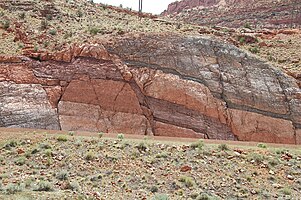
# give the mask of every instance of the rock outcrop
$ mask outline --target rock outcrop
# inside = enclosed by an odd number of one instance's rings
[[[70,130],[81,130],[148,135],[170,136],[283,143],[300,143],[301,114],[301,92],[295,79],[255,57],[231,45],[227,45],[208,37],[148,34],[137,34],[124,36],[97,44],[75,45],[66,50],[56,53],[32,53],[28,52],[27,56],[34,59],[22,59],[22,62],[10,62],[0,63],[0,126],[15,127],[25,127]]]
[[[300,27],[301,23],[300,0],[281,0],[277,1],[269,0],[184,0],[171,3],[166,10],[161,15],[168,15],[172,18],[179,20],[183,20],[187,22],[208,26],[208,25],[215,26],[236,27],[234,28],[242,27],[246,25],[261,28],[273,28],[296,27]]]

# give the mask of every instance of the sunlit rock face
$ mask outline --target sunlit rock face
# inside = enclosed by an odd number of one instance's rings
[[[102,132],[198,138],[285,143],[300,143],[301,112],[301,92],[294,78],[289,77],[274,67],[243,51],[231,45],[227,45],[208,37],[189,36],[185,37],[171,34],[138,34],[121,36],[99,44],[87,44],[79,46],[73,46],[61,52],[28,55],[29,58],[6,58],[0,65],[0,126],[7,127],[25,127],[51,129],[95,131]]]

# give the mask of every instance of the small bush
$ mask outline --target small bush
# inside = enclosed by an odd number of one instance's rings
[[[46,181],[42,181],[38,182],[36,186],[33,190],[36,191],[51,191],[53,190],[53,186],[50,182]]]
[[[46,30],[47,29],[49,25],[47,20],[42,20],[40,26],[41,30]]]
[[[124,134],[118,134],[117,137],[119,140],[123,140],[124,138]]]
[[[99,132],[98,135],[99,138],[102,138],[104,134],[103,132]]]
[[[225,144],[220,144],[218,147],[219,150],[222,151],[228,151],[229,149],[229,147]]]
[[[96,157],[95,153],[91,151],[90,151],[85,155],[85,159],[89,161],[94,160]]]
[[[12,140],[13,141],[8,141],[3,147],[4,149],[9,150],[13,147],[16,147],[18,145],[16,141]]]
[[[66,142],[68,140],[66,136],[62,135],[57,137],[57,141],[64,142]]]
[[[22,192],[24,188],[21,184],[13,184],[12,183],[8,184],[4,189],[4,192],[7,194],[14,194],[18,192]]]
[[[260,52],[259,48],[257,47],[253,47],[249,48],[249,51],[252,53],[256,54]]]
[[[248,161],[253,161],[257,163],[260,163],[264,161],[265,157],[262,155],[255,153],[250,153],[252,154],[248,155]]]
[[[39,148],[44,149],[51,149],[51,145],[48,143],[41,143],[39,146]]]
[[[147,150],[147,146],[144,142],[140,142],[136,147],[139,151],[146,151]]]
[[[153,200],[169,200],[169,199],[168,195],[164,194],[159,194],[155,195],[152,199]]]
[[[89,31],[91,35],[97,35],[100,31],[100,29],[95,27],[91,28],[90,27]]]
[[[285,188],[281,189],[281,192],[285,195],[291,195],[291,189],[287,187],[283,187]]]
[[[190,147],[193,149],[197,149],[201,150],[203,148],[204,144],[203,140],[198,140],[198,141],[191,144]]]
[[[76,14],[78,18],[79,16],[79,18],[83,17],[84,14],[83,13],[81,10],[77,10]]]
[[[262,143],[260,143],[256,145],[258,146],[256,147],[263,148],[267,148],[267,145]]]
[[[239,41],[241,44],[245,43],[245,39],[246,41],[245,37],[241,37],[240,36]]]
[[[244,29],[245,28],[251,29],[251,25],[249,23],[245,23],[244,25]]]
[[[73,136],[75,135],[75,132],[74,131],[70,131],[69,130],[68,135]]]
[[[21,19],[25,19],[25,15],[26,17],[25,12],[23,12],[19,14],[19,18]]]
[[[8,20],[6,20],[2,22],[2,25],[5,30],[9,28],[10,26],[10,21]]]
[[[195,184],[195,180],[194,182],[193,178],[185,176],[181,176],[179,179],[180,182],[184,183],[185,186],[189,188],[194,186]]]
[[[56,36],[57,32],[55,29],[51,29],[49,32],[49,34],[54,36],[55,34]]]
[[[20,157],[19,157],[15,160],[15,164],[20,166],[25,164],[26,160],[26,157],[22,156]]]
[[[56,174],[56,178],[59,180],[67,180],[69,175],[68,176],[68,172],[64,170],[62,171],[61,171]]]
[[[46,149],[44,152],[44,153],[47,157],[51,157],[52,155],[52,150],[50,149]]]
[[[154,193],[158,192],[158,187],[156,186],[152,186],[150,189],[151,192]]]

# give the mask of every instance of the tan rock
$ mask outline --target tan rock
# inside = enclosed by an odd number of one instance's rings
[[[160,122],[155,122],[155,136],[161,136],[174,137],[178,137],[197,138],[206,138],[204,134],[202,133],[198,133],[190,129],[188,129],[173,125]]]
[[[270,117],[255,113],[245,111],[230,109],[229,110],[231,120],[230,125],[232,128],[233,133],[237,136],[239,140],[244,141],[255,141],[259,142],[280,143],[284,143],[295,144],[295,138],[294,133],[295,135],[294,127],[291,121],[280,119]]]

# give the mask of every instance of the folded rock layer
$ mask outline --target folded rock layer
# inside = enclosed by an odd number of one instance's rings
[[[0,127],[25,127],[51,129],[95,131],[102,132],[165,136],[187,137],[213,139],[289,143],[293,144],[300,143],[301,114],[301,92],[294,78],[288,76],[261,60],[233,46],[206,37],[151,34],[125,35],[100,44],[93,44],[75,45],[61,52],[37,54],[33,52],[24,57],[6,58],[0,64]]]

